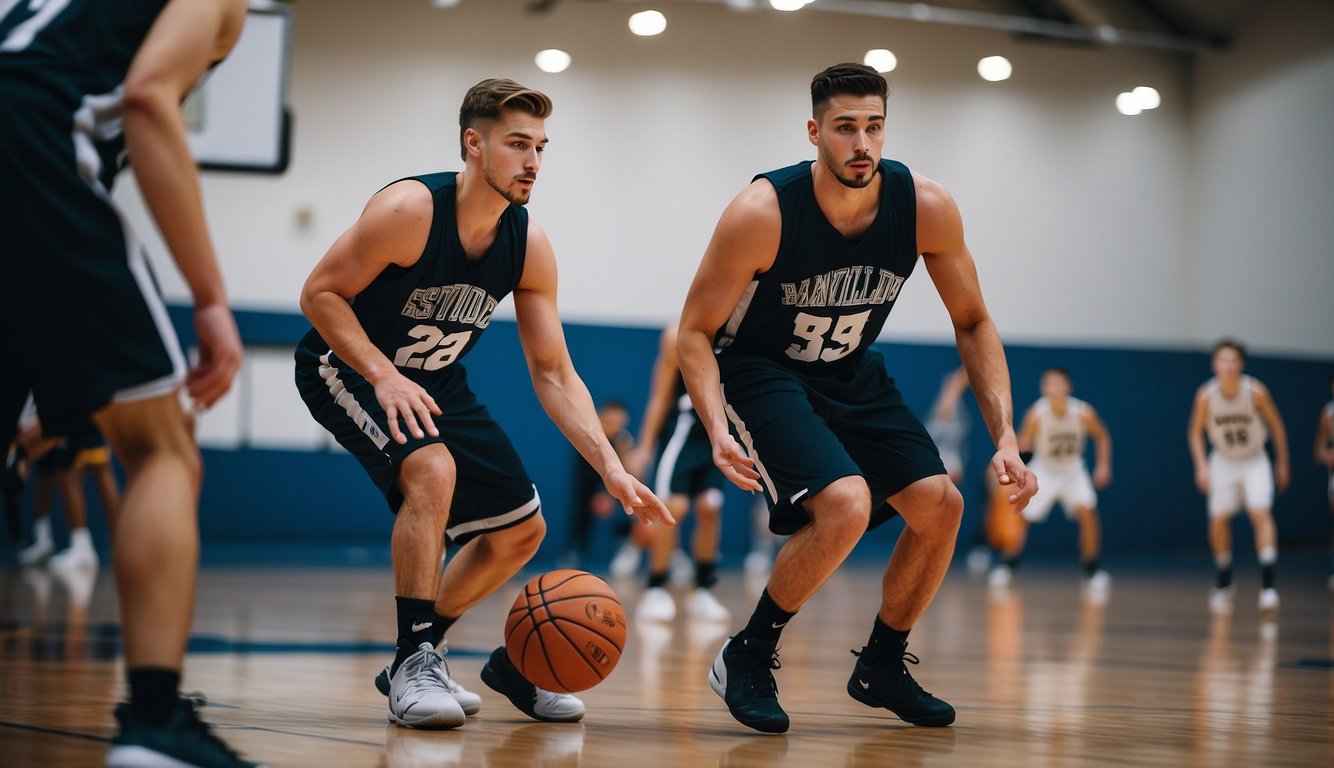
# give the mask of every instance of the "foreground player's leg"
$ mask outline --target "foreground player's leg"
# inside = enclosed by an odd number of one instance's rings
[[[927,726],[945,726],[954,722],[955,712],[952,706],[922,689],[907,670],[905,662],[920,663],[916,656],[906,651],[908,634],[934,597],[951,559],[962,513],[962,499],[954,485],[943,474],[919,480],[890,498],[890,502],[901,514],[907,524],[896,545],[883,581],[882,604],[867,645],[861,651],[848,684],[848,692],[855,699],[870,706],[887,708],[905,722]]]
[[[130,703],[116,708],[119,731],[108,754],[109,766],[137,765],[154,760],[175,760],[156,764],[215,766],[253,766],[240,759],[197,718],[194,701],[180,698],[178,688],[193,609],[198,557],[197,507],[202,463],[191,433],[189,416],[183,412],[176,394],[161,397],[113,405],[96,415],[98,425],[124,464],[128,477],[121,510],[113,532],[113,561],[121,608]]]
[[[863,477],[851,476],[837,480],[803,502],[812,522],[791,536],[776,557],[769,583],[747,625],[724,645],[710,670],[709,685],[725,700],[733,717],[746,726],[765,732],[782,733],[788,729],[790,720],[777,701],[777,689],[772,670],[779,668],[777,646],[782,630],[798,610],[845,560],[865,531],[870,517],[870,492]]]

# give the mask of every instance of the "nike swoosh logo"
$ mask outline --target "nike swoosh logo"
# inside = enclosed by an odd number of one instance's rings
[[[869,689],[869,683],[866,682],[860,679],[858,679],[858,683],[861,685],[864,690]]]
[[[781,623],[772,623],[770,628],[776,629],[780,629],[786,626],[787,622],[786,621]]]
[[[416,633],[424,630],[431,627],[434,624],[431,622],[425,622],[423,623],[415,623],[411,625],[411,632]]]

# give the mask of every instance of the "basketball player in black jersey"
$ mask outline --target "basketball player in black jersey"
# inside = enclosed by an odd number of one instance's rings
[[[241,345],[205,222],[197,173],[189,148],[179,104],[208,67],[225,56],[237,41],[245,18],[245,0],[53,0],[0,3],[0,231],[5,239],[0,280],[0,333],[6,344],[6,374],[0,378],[0,429],[9,430],[30,389],[49,435],[62,436],[91,416],[127,470],[128,482],[112,538],[131,702],[116,709],[119,728],[107,756],[108,765],[252,766],[238,758],[197,720],[193,701],[178,697],[178,684],[192,616],[198,551],[197,508],[201,466],[191,424],[177,397],[182,385],[200,409],[224,396],[242,359]],[[127,152],[149,210],[193,296],[200,361],[189,372],[142,250],[110,201],[110,190]]]
[[[390,722],[421,728],[455,728],[480,708],[480,698],[451,680],[438,649],[449,626],[516,574],[537,550],[546,530],[537,492],[509,440],[468,387],[461,359],[486,329],[499,302],[513,292],[520,337],[537,396],[550,417],[599,475],[611,495],[645,522],[674,523],[664,504],[625,470],[604,433],[590,395],[572,365],[557,312],[555,259],[545,232],[529,221],[526,209],[547,142],[544,124],[552,104],[546,96],[509,80],[491,78],[469,89],[459,114],[464,172],[418,176],[393,182],[372,197],[357,222],[338,239],[308,278],[300,302],[313,327],[296,352],[296,383],[313,416],[359,459],[396,514],[391,543],[398,619],[397,655],[386,672]],[[533,719],[571,722],[583,718],[584,706],[576,697],[539,690],[518,674],[502,646],[491,655],[481,678]],[[445,536],[459,548],[439,573]]]
[[[931,601],[951,559],[963,504],[929,436],[905,406],[878,353],[869,350],[920,254],[950,314],[961,357],[997,450],[991,465],[1001,484],[1016,485],[1010,501],[1021,510],[1038,487],[1017,453],[1007,362],[997,332],[983,301],[972,258],[964,242],[959,211],[945,188],[893,161],[881,160],[888,84],[870,67],[843,63],[818,74],[811,84],[813,115],[807,129],[819,159],[758,176],[724,211],[688,295],[680,324],[678,352],[691,397],[709,433],[715,462],[738,487],[769,493],[773,532],[793,534],[777,556],[768,586],[748,624],[723,646],[709,674],[710,683],[739,722],[763,732],[786,732],[790,720],[778,703],[774,675],[780,631],[846,557],[867,529],[899,513],[907,524],[885,572],[882,603],[846,688],[855,699],[918,725],[945,726],[956,719],[952,706],[920,689],[904,665],[919,660],[906,650],[908,633]]]

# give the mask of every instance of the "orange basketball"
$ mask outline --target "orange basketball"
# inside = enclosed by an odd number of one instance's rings
[[[1023,533],[1021,518],[1008,498],[1014,491],[1012,486],[1001,486],[997,485],[993,490],[987,513],[986,528],[988,544],[995,550],[1002,553],[1010,553],[1018,549]]]
[[[509,658],[523,676],[538,687],[556,692],[569,693],[590,689],[606,678],[618,663],[626,641],[627,625],[623,608],[612,588],[598,576],[580,570],[562,569],[541,574],[530,581],[516,598],[505,623],[505,643]]]

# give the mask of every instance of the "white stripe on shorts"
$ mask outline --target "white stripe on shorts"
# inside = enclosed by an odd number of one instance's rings
[[[656,467],[654,494],[665,501],[670,494],[670,481],[676,465],[694,422],[693,411],[680,411],[672,435],[665,447]]]
[[[339,377],[339,369],[330,364],[331,350],[320,357],[320,364],[319,372],[336,404],[343,408],[359,429],[382,451],[389,441],[389,437],[382,431],[352,394],[346,388],[345,384]]]
[[[778,503],[777,489],[760,458],[754,445],[752,436],[746,427],[744,422],[739,415],[730,404],[726,402],[725,387],[720,386],[724,401],[725,411],[732,423],[735,427],[748,454],[754,461],[756,467],[774,502]]]
[[[447,536],[451,539],[456,539],[463,535],[480,531],[487,531],[502,528],[522,519],[536,510],[540,505],[540,498],[534,485],[532,499],[520,506],[507,512],[484,519],[461,523],[446,529]]]

